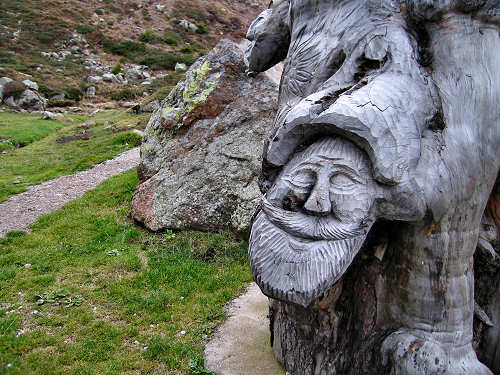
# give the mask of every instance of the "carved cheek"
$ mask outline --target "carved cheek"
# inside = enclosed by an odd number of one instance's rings
[[[366,191],[358,191],[346,194],[330,193],[330,197],[332,204],[332,213],[340,220],[347,223],[358,223],[367,217],[374,200]]]

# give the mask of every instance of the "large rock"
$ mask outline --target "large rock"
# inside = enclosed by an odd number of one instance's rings
[[[13,80],[7,77],[4,77],[0,78],[0,103],[2,102],[4,93],[4,88],[5,84],[13,81]]]
[[[46,102],[43,97],[31,90],[28,89],[24,91],[16,102],[17,106],[30,112],[39,111],[45,111]]]
[[[186,79],[180,82],[162,102],[160,108],[154,112],[147,126],[141,150],[141,162],[138,171],[141,182],[137,189],[132,202],[132,216],[152,230],[167,228],[193,228],[205,230],[229,230],[239,233],[248,233],[251,218],[259,202],[261,196],[258,186],[262,157],[263,141],[270,133],[277,102],[278,84],[264,75],[254,79],[246,77],[242,51],[233,43],[224,39],[208,54],[197,61],[186,73]]]

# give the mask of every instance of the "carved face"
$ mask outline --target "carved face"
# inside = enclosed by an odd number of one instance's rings
[[[347,140],[336,138],[325,138],[318,141],[293,157],[285,166],[282,172],[267,194],[262,207],[253,224],[249,252],[254,278],[264,292],[271,297],[307,306],[336,282],[343,274],[361,247],[374,220],[373,205],[376,198],[382,195],[371,174],[370,163],[363,152]]]

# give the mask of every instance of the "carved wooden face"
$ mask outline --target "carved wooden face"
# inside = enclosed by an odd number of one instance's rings
[[[373,202],[373,192],[375,185],[369,167],[369,163],[365,155],[357,148],[347,141],[330,138],[312,146],[307,150],[293,158],[285,167],[275,186],[268,194],[268,199],[283,209],[293,211],[301,211],[312,216],[325,216],[332,215],[342,223],[360,223],[368,214]]]
[[[271,297],[307,306],[336,282],[343,274],[361,247],[374,220],[373,205],[375,199],[381,196],[379,189],[371,174],[370,164],[366,155],[349,141],[338,138],[325,138],[318,141],[291,159],[267,194],[261,211],[257,216],[252,229],[249,252],[254,278],[265,293]]]

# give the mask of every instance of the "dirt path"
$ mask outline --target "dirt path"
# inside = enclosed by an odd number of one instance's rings
[[[98,184],[111,177],[137,166],[140,160],[139,153],[139,146],[119,155],[113,159],[109,160],[97,165],[91,169],[71,175],[65,176],[30,187],[28,191],[13,196],[4,202],[0,203],[0,237],[4,237],[7,232],[17,230],[27,231],[30,225],[34,223],[38,217],[56,210],[72,200],[81,196],[87,191],[95,188]]]

